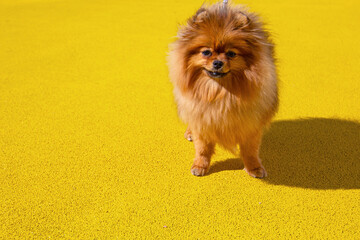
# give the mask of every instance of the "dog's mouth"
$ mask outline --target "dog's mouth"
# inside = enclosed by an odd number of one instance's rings
[[[227,75],[229,72],[223,73],[225,72],[210,71],[204,68],[204,69],[208,75],[209,76],[213,78],[221,78]]]

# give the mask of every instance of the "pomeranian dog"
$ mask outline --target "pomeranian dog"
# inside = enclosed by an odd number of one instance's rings
[[[269,125],[278,108],[278,96],[277,77],[274,59],[273,43],[269,40],[269,34],[264,30],[263,25],[256,14],[248,12],[243,6],[230,6],[225,3],[218,3],[213,5],[201,7],[194,16],[188,19],[187,24],[179,28],[176,41],[170,45],[168,60],[170,79],[174,86],[174,93],[179,117],[189,126],[184,135],[188,140],[193,141],[196,154],[191,170],[192,175],[203,176],[209,171],[211,157],[216,143],[235,154],[239,145],[244,168],[250,176],[262,178],[268,175],[259,158],[259,150],[264,129]]]

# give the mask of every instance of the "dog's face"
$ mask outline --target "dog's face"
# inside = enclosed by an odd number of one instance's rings
[[[225,44],[217,47],[213,44],[205,45],[207,44],[201,44],[197,51],[193,53],[189,60],[189,66],[193,66],[194,68],[198,68],[202,69],[202,74],[214,79],[218,79],[222,78],[231,77],[232,74],[237,74],[241,71],[246,68],[246,59],[244,59],[243,51],[242,51],[237,47],[229,44]]]
[[[204,72],[210,77],[215,78],[221,78],[226,76],[230,71],[230,66],[229,61],[236,56],[236,54],[234,50],[229,50],[226,52],[216,52],[213,48],[207,47],[203,47],[198,54],[199,61],[203,67],[204,68]]]

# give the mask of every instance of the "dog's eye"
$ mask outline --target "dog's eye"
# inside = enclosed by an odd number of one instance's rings
[[[204,50],[206,51],[202,51],[202,55],[208,57],[210,57],[212,54],[213,53],[209,50]]]
[[[232,51],[228,51],[226,54],[226,56],[232,58],[236,56],[236,53]]]

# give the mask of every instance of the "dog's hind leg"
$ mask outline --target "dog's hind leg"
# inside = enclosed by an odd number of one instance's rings
[[[186,139],[191,142],[193,141],[191,131],[189,127],[188,127],[185,133],[184,134],[185,139]]]

